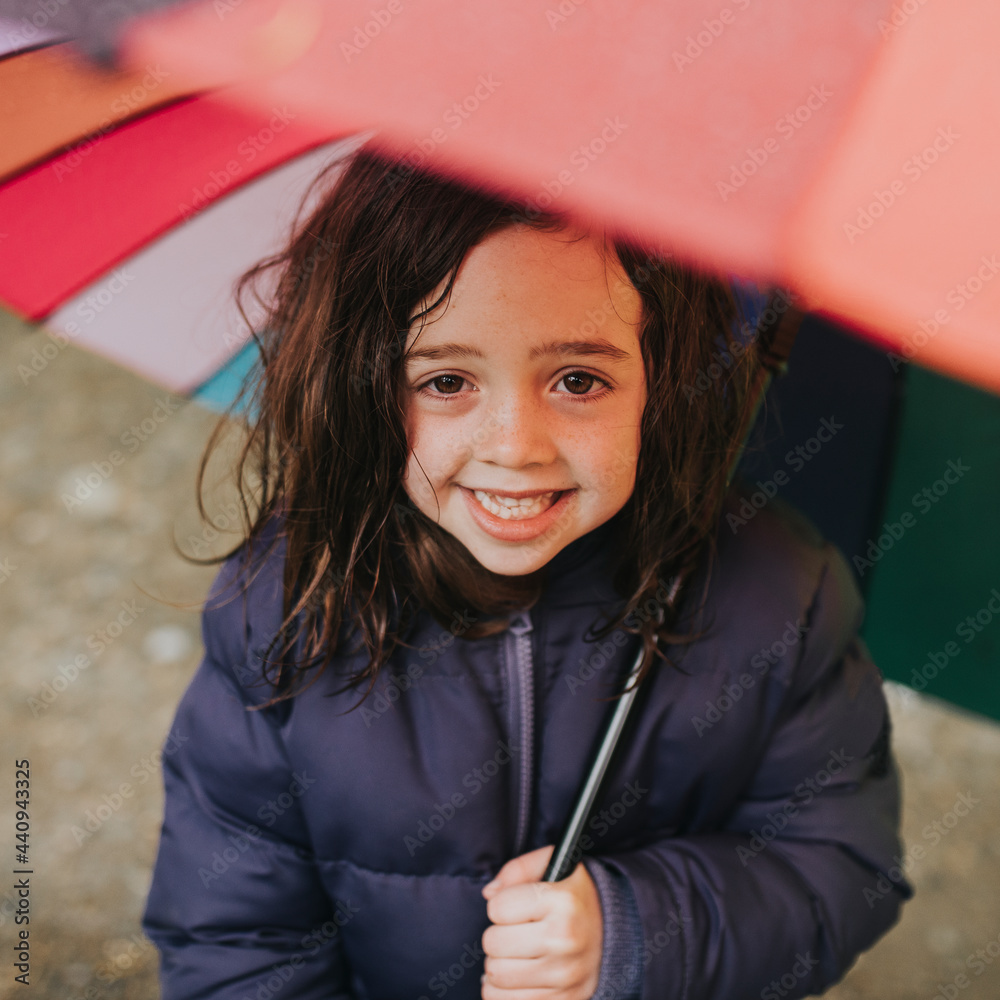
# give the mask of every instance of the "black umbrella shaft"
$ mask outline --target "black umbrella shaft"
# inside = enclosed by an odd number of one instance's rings
[[[584,784],[579,793],[573,814],[565,830],[561,841],[554,851],[542,880],[546,882],[560,881],[571,873],[579,859],[578,843],[618,741],[638,692],[636,681],[642,663],[643,653],[641,649],[629,675],[626,686],[628,690],[618,700],[595,756]]]

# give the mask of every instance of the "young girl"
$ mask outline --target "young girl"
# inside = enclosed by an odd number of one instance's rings
[[[264,333],[250,431],[238,468],[255,476],[244,542],[226,558],[202,615],[205,656],[179,707],[173,730],[180,748],[164,760],[166,815],[143,927],[161,951],[164,999],[542,1000],[801,997],[824,990],[894,922],[910,887],[887,876],[900,852],[898,786],[880,677],[859,637],[863,605],[843,557],[798,514],[774,501],[734,533],[723,520],[742,498],[727,476],[745,431],[758,364],[752,349],[715,363],[736,337],[737,303],[725,285],[682,269],[618,233],[613,238],[395,163],[371,141],[358,151],[283,253],[245,275],[278,274]],[[540,881],[569,816],[605,719],[638,652],[644,652],[642,697],[580,842],[581,860],[563,882]]]

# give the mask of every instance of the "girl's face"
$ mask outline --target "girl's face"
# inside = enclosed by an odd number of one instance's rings
[[[509,227],[491,234],[467,254],[458,271],[450,298],[409,331],[405,360],[407,438],[410,450],[404,486],[416,507],[462,542],[483,567],[502,575],[525,575],[542,567],[565,546],[608,520],[623,507],[634,489],[641,417],[647,394],[639,338],[641,300],[611,250],[605,266],[596,238],[568,242],[578,231],[544,233],[524,227]],[[445,287],[444,282],[420,308],[434,301]]]

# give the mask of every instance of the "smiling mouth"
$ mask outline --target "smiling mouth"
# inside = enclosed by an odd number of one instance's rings
[[[485,510],[497,517],[507,520],[524,520],[538,516],[552,506],[565,491],[554,491],[527,497],[509,497],[478,490],[470,490],[474,497]]]

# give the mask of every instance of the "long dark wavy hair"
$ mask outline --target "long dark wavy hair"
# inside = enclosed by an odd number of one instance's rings
[[[401,485],[409,453],[404,427],[404,348],[413,313],[443,281],[446,289],[424,312],[429,312],[450,293],[457,269],[472,247],[507,225],[560,232],[567,219],[407,164],[386,151],[377,137],[329,162],[310,188],[286,248],[249,269],[237,284],[237,299],[259,353],[258,363],[208,441],[197,476],[198,511],[208,521],[201,496],[206,466],[223,430],[237,419],[246,435],[235,469],[243,524],[242,539],[227,553],[191,562],[218,563],[243,550],[243,579],[249,580],[251,550],[269,525],[285,543],[283,623],[265,655],[262,682],[274,688],[267,705],[294,696],[329,666],[349,634],[367,649],[368,665],[346,683],[372,689],[379,671],[405,637],[419,607],[447,628],[460,608],[473,623],[461,633],[470,640],[505,630],[508,611],[532,605],[545,585],[545,568],[522,578],[497,575],[480,565],[460,542],[417,509]],[[738,336],[739,309],[728,284],[675,263],[622,232],[604,233],[605,259],[609,245],[643,301],[640,337],[647,387],[634,492],[617,518],[619,566],[614,582],[624,601],[620,615],[590,632],[596,640],[617,627],[644,637],[644,676],[665,644],[690,642],[696,635],[677,632],[679,604],[662,601],[667,581],[691,579],[712,544],[732,465],[750,417],[759,364],[754,351],[734,350],[724,371],[717,362]],[[244,299],[252,291],[261,322],[249,323]],[[636,613],[652,600],[665,614]],[[258,282],[267,277],[271,291],[262,298]]]

